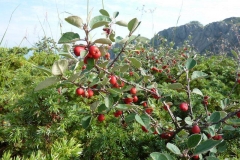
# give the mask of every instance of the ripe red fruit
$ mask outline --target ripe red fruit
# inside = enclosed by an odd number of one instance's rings
[[[204,96],[204,98],[203,96],[204,100],[208,100],[209,98],[209,96]]]
[[[199,160],[199,155],[195,155],[191,158],[194,160]]]
[[[125,98],[124,100],[125,104],[129,104],[134,101],[133,100],[132,98]]]
[[[208,105],[208,101],[207,100],[203,100],[202,102],[204,105]]]
[[[146,108],[145,111],[146,113],[151,114],[153,111],[153,109],[151,108]]]
[[[98,117],[98,121],[102,122],[103,120],[104,122],[105,118],[104,114],[99,114]]]
[[[84,89],[82,88],[77,88],[76,90],[76,94],[80,96],[84,95]]]
[[[110,58],[110,53],[106,53],[105,56],[105,57],[108,61]]]
[[[181,103],[179,106],[181,111],[182,110],[184,112],[186,112],[188,109],[188,104],[185,102]]]
[[[239,112],[236,114],[239,119],[240,117],[240,112]]]
[[[116,76],[112,75],[111,74],[109,82],[113,85],[115,85],[117,82],[117,80]]]
[[[221,140],[222,138],[222,136],[217,134],[218,135],[213,136],[212,138],[215,140]]]
[[[147,102],[143,102],[142,105],[145,107],[147,107]]]
[[[97,48],[99,47],[94,46],[90,46],[89,49],[89,54],[95,59],[97,59],[101,57],[101,53],[99,49]]]
[[[82,68],[82,70],[86,69],[86,65],[83,65]]]
[[[164,110],[168,111],[166,110],[169,110],[167,108],[171,107],[169,105],[165,105],[163,106]]]
[[[157,71],[159,70],[155,67],[151,68],[152,70],[153,71],[159,72]]]
[[[114,116],[116,117],[120,117],[118,116],[122,115],[122,111],[118,110],[115,112],[114,111]]]
[[[201,132],[201,131],[198,125],[194,125],[191,130],[193,134],[197,134]]]
[[[160,136],[162,139],[168,139],[172,137],[174,133],[175,132],[170,131],[170,132],[161,133]]]
[[[161,69],[165,69],[169,66],[165,65],[161,67],[163,68]]]
[[[134,95],[135,94],[137,93],[137,89],[134,87],[133,86],[130,90],[130,93]]]
[[[138,101],[138,97],[135,95],[131,98],[133,98],[133,102],[136,103]]]
[[[90,89],[88,89],[84,94],[85,97],[90,98],[94,95],[94,92]]]
[[[130,76],[133,76],[133,72],[131,70],[129,73]]]
[[[237,83],[240,84],[240,79],[239,80],[238,78]]]
[[[75,46],[73,50],[75,55],[78,56],[80,56],[81,51],[84,51],[85,49],[85,47],[83,46]]]
[[[142,130],[145,132],[147,132],[149,131],[145,128],[147,127],[142,126]]]

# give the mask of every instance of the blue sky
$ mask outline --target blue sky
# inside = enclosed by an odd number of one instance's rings
[[[156,33],[161,30],[178,25],[182,25],[192,21],[198,21],[204,25],[215,21],[219,21],[231,17],[240,17],[240,5],[239,0],[113,0],[104,0],[104,7],[109,13],[113,13],[115,11],[119,11],[120,13],[117,20],[125,20],[127,22],[133,18],[137,18],[142,21],[141,25],[135,34],[139,33],[143,36],[150,38]],[[80,16],[85,22],[87,10],[87,0],[0,0],[0,37],[1,39],[6,29],[11,15],[14,9],[18,6],[12,17],[8,30],[1,46],[8,47],[18,46],[18,45],[30,47],[44,36],[43,29],[48,37],[53,37],[57,42],[60,37],[60,23],[62,27],[63,32],[73,31],[79,33],[80,37],[84,37],[83,31],[65,22],[64,18],[69,16],[68,12],[74,15]],[[89,0],[90,7],[88,8],[93,9],[92,17],[96,16],[100,13],[98,12],[102,7],[102,0]],[[128,33],[128,29],[116,26],[112,29],[115,29],[117,36],[125,37]],[[105,36],[101,34],[102,30],[97,30],[92,32],[93,39]],[[20,43],[25,36],[27,40]],[[177,25],[177,20],[180,15],[180,18]]]

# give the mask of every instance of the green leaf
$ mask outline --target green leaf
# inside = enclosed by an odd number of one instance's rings
[[[201,71],[194,71],[192,74],[191,79],[193,80],[198,78],[202,78],[207,76],[209,75]]]
[[[193,148],[197,146],[201,141],[202,139],[202,135],[200,134],[195,134],[191,135],[188,139],[188,143],[187,141],[188,148]]]
[[[51,77],[44,80],[45,81],[40,82],[34,90],[34,91],[38,91],[48,87],[54,84],[55,84],[60,81],[60,79],[56,77]]]
[[[136,107],[136,106],[128,104],[119,104],[115,107],[118,109],[123,110],[128,110],[132,108]]]
[[[109,35],[109,39],[113,42],[115,42],[115,37],[114,39],[115,35],[115,32],[111,32],[110,37]]]
[[[81,18],[77,16],[70,16],[64,19],[66,20],[66,21],[71,24],[77,27],[82,29],[83,25],[83,22]]]
[[[146,127],[146,126],[141,118],[137,113],[135,116],[135,120],[141,125],[145,127]]]
[[[167,143],[166,147],[173,153],[179,155],[181,155],[181,152],[177,146],[171,143]]]
[[[60,52],[59,55],[60,55],[67,58],[73,58],[72,54],[65,52]]]
[[[106,38],[101,38],[96,40],[92,43],[96,43],[107,44],[112,44],[112,41]]]
[[[133,32],[138,25],[139,22],[138,22],[137,18],[135,18],[131,20],[128,22],[128,30],[131,32]]]
[[[118,43],[122,40],[123,40],[123,38],[119,36],[118,35],[115,39],[117,40],[115,40],[117,44]]]
[[[111,94],[120,95],[122,93],[121,90],[114,88],[109,88],[107,89]]]
[[[101,113],[107,110],[108,108],[104,105],[106,104],[101,104],[98,108],[98,113]]]
[[[61,75],[65,74],[64,73],[68,68],[68,61],[64,59],[60,60],[59,60],[55,62],[54,63],[52,67],[52,74],[56,76]]]
[[[106,107],[109,108],[113,106],[114,102],[113,98],[111,98],[113,97],[109,95],[107,96],[106,96],[104,100],[105,102]]]
[[[184,86],[180,83],[171,83],[173,84],[169,84],[168,87],[169,89],[173,89],[177,90],[178,89],[182,89],[183,87]]]
[[[148,127],[150,124],[150,119],[148,115],[144,114],[143,114],[140,116],[142,120],[146,126],[148,129]]]
[[[127,71],[129,69],[129,65],[125,65],[120,68],[120,72],[123,73]]]
[[[203,93],[201,92],[202,91],[197,88],[194,88],[192,92],[193,93],[203,96]]]
[[[90,109],[94,111],[99,105],[100,101],[96,101],[91,104],[90,105]]]
[[[136,58],[128,58],[131,62],[132,65],[137,68],[140,68],[142,64],[141,64],[140,60],[139,62]]]
[[[111,22],[111,19],[107,16],[99,15],[101,16],[97,16],[92,19],[91,18],[90,24],[89,24],[91,29],[94,29],[100,27],[104,25],[106,25]]]
[[[217,147],[218,152],[222,152],[226,151],[228,146],[227,145],[226,141],[224,141],[220,143]]]
[[[185,68],[188,70],[192,69],[197,63],[194,59],[190,58],[188,58],[186,64],[185,63]]]
[[[78,78],[80,78],[80,72],[73,74],[66,80],[72,82],[73,82]]]
[[[68,32],[64,33],[61,37],[58,42],[58,44],[69,43],[75,42],[81,39],[80,38],[80,37],[78,33],[71,32]]]
[[[157,152],[154,152],[150,154],[150,157],[154,160],[169,160],[165,155],[165,154]]]
[[[197,146],[193,154],[195,155],[198,154],[203,153],[210,150],[211,149],[216,146],[220,143],[221,143],[222,140],[218,140],[218,141],[210,139],[209,139],[205,141],[201,143],[199,143],[201,144]]]
[[[88,60],[87,58],[87,65],[86,69],[89,70],[91,70],[94,66],[94,59],[93,58],[89,58]]]
[[[117,21],[116,23],[117,25],[127,27],[128,25],[128,23],[124,21],[120,20],[122,21]]]
[[[237,119],[228,119],[226,123],[230,125],[239,126],[240,126],[240,119],[239,118]]]
[[[212,156],[208,156],[207,158],[206,156],[206,160],[220,160],[217,158]]]
[[[33,67],[37,68],[38,69],[43,71],[49,75],[52,74],[50,69],[46,68],[47,67],[33,65]]]
[[[113,18],[116,18],[119,14],[119,12],[117,11],[113,13]]]
[[[228,98],[223,99],[225,100],[221,100],[220,108],[221,107],[223,109],[224,109],[228,106],[230,102]]]
[[[91,116],[87,116],[83,118],[82,117],[81,123],[83,128],[86,129],[87,129],[91,122],[92,117]]]
[[[210,117],[209,121],[213,123],[218,122],[221,118],[220,113],[219,112],[215,112],[211,114]]]
[[[105,10],[104,9],[100,9],[99,12],[103,15],[109,17],[110,17],[109,13]]]
[[[234,56],[237,60],[238,58],[238,57],[237,53],[233,50],[231,50],[231,52]]]
[[[223,128],[224,131],[234,131],[235,129],[233,126],[229,125],[225,125]]]
[[[135,120],[135,115],[137,114],[133,113],[128,114],[125,118],[126,123],[127,123],[131,122]]]
[[[190,117],[186,117],[184,120],[186,124],[187,123],[188,125],[192,125],[193,121]]]

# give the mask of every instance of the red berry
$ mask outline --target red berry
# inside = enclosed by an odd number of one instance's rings
[[[142,105],[145,107],[147,107],[147,102],[143,102]]]
[[[122,115],[122,111],[118,110],[117,110],[114,114],[115,117],[120,117],[118,116]]]
[[[110,53],[106,53],[105,56],[105,57],[108,61],[110,58]]]
[[[238,78],[237,83],[240,84],[240,79],[239,80]]]
[[[239,119],[240,117],[240,112],[239,112],[236,114]]]
[[[90,89],[88,89],[84,94],[85,97],[90,98],[94,95],[94,92]]]
[[[98,121],[102,122],[103,120],[104,122],[105,118],[104,114],[99,114],[98,117]]]
[[[75,55],[78,56],[80,56],[81,51],[84,51],[85,49],[85,47],[83,46],[75,46],[73,50]]]
[[[124,100],[125,104],[129,104],[133,102],[133,99],[131,98],[125,98]]]
[[[138,97],[135,95],[131,98],[133,98],[133,102],[136,103],[138,101]]]
[[[212,138],[215,140],[221,140],[222,138],[222,136],[217,134],[218,135],[213,136]]]
[[[165,65],[161,67],[163,68],[161,69],[165,69],[169,66]]]
[[[151,68],[152,70],[153,71],[159,72],[157,71],[159,70],[155,67]]]
[[[97,59],[101,57],[101,53],[99,49],[97,48],[99,47],[94,46],[90,46],[89,49],[89,54],[95,59]]]
[[[86,65],[83,65],[82,68],[82,70],[86,69]]]
[[[204,98],[203,96],[204,100],[208,100],[209,98],[209,96],[204,96]]]
[[[199,160],[199,155],[195,155],[191,158],[194,160]]]
[[[179,105],[181,111],[182,110],[184,112],[186,112],[188,109],[188,103],[184,102]]]
[[[193,132],[191,133],[197,134],[201,132],[201,131],[198,125],[194,125],[191,130]]]
[[[134,87],[130,89],[130,93],[134,95],[135,94],[137,93],[137,89]]]
[[[146,108],[145,111],[146,113],[151,114],[153,111],[153,109],[151,108]]]
[[[161,133],[160,136],[162,139],[168,139],[172,137],[174,133],[175,132],[170,131],[169,132]]]
[[[115,85],[117,83],[117,79],[116,76],[112,75],[111,77],[110,75],[110,79],[109,82],[113,85]]]
[[[133,72],[132,71],[128,73],[130,74],[128,75],[133,76]]]
[[[169,110],[167,108],[171,107],[169,105],[165,105],[163,106],[164,110],[168,111],[166,110]]]
[[[80,96],[84,95],[84,89],[82,88],[77,88],[76,90],[76,94]]]
[[[145,128],[147,127],[142,126],[142,130],[145,132],[147,132],[149,131]]]

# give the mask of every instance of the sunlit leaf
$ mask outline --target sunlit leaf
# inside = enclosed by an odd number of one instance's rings
[[[64,19],[66,20],[66,21],[71,24],[81,29],[82,29],[83,25],[83,22],[81,18],[77,16],[70,16]]]
[[[68,32],[64,33],[61,37],[58,42],[58,44],[69,43],[75,42],[81,39],[80,38],[80,37],[78,33],[71,32]]]
[[[51,77],[44,80],[45,81],[40,82],[34,90],[34,91],[38,91],[48,87],[55,84],[61,80],[57,77]]]

